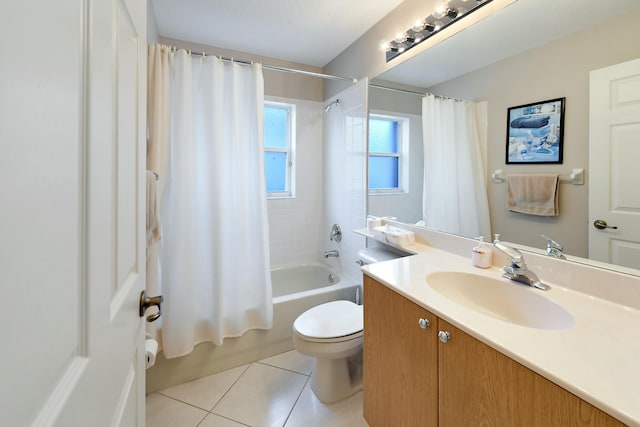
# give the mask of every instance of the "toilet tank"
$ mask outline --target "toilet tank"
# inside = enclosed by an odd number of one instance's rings
[[[385,261],[402,257],[407,255],[404,255],[390,251],[380,247],[372,247],[368,248],[362,249],[358,251],[358,258],[361,262],[363,266],[364,265]]]

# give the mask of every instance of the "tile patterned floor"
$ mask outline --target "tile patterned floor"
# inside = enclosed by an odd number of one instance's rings
[[[313,363],[311,357],[303,356],[294,350],[265,359],[147,395],[146,402],[147,427],[226,427],[243,426],[260,427],[264,426],[277,427],[368,427],[362,415],[362,392],[334,404],[326,405],[319,401],[311,390],[309,380]]]

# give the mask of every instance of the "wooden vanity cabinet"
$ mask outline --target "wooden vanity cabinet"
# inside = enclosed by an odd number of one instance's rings
[[[439,426],[443,427],[490,426],[546,427],[557,426],[625,426],[621,422],[534,372],[443,320],[369,277],[364,275],[364,416],[371,427],[402,426]],[[438,340],[438,331],[448,331],[450,338],[445,344]],[[418,323],[419,318],[427,318],[431,326],[423,330]]]
[[[363,374],[364,402],[364,415],[370,427],[409,426],[434,427],[438,425],[438,343],[436,333],[437,318],[426,310],[411,302],[385,286],[364,275],[364,370]],[[429,326],[422,330],[418,322],[422,318],[429,322]]]

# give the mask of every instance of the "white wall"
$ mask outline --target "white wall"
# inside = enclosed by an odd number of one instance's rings
[[[268,200],[271,266],[276,267],[322,260],[323,245],[328,241],[329,231],[323,229],[323,168],[322,164],[323,152],[323,105],[319,102],[277,97],[266,97],[266,100],[296,104],[295,191],[295,198],[277,199]]]
[[[321,231],[326,238],[324,250],[338,249],[341,257],[327,259],[327,263],[341,271],[348,278],[361,283],[362,275],[360,268],[356,263],[358,250],[366,246],[365,238],[353,233],[354,229],[365,228],[366,219],[366,159],[368,116],[367,93],[367,83],[366,79],[324,102],[325,106],[336,98],[340,98],[340,107],[334,107],[325,114],[324,123],[325,142],[324,171],[324,225]],[[330,242],[328,238],[333,223],[340,225],[343,235],[341,243]]]
[[[151,0],[147,0],[147,43],[153,43],[158,42],[160,38],[158,31],[157,21],[156,19],[155,12],[153,8],[153,4]]]

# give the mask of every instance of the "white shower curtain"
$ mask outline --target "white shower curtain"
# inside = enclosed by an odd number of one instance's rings
[[[264,95],[261,65],[244,66],[236,63],[225,63],[216,57],[194,58],[182,49],[176,52],[167,52],[170,74],[170,131],[165,182],[161,201],[162,243],[160,251],[162,292],[165,298],[161,328],[163,352],[167,358],[182,356],[190,352],[197,343],[208,341],[221,345],[225,337],[236,337],[251,329],[269,329],[272,325],[272,295],[269,266],[267,208],[263,158],[263,113]]]
[[[147,127],[148,131],[147,150],[147,170],[152,171],[156,174],[156,192],[155,196],[147,194],[147,200],[155,199],[158,208],[161,204],[162,189],[165,183],[169,142],[170,106],[169,98],[170,82],[169,57],[170,47],[151,43],[148,48],[147,107]],[[153,296],[161,294],[160,284],[159,251],[159,239],[153,238],[147,248],[146,271],[146,295]],[[162,320],[151,323],[146,323],[146,333],[154,339],[158,339],[158,327]],[[156,220],[158,224],[163,224],[158,210],[156,210]],[[155,208],[148,203],[147,210]],[[148,184],[147,192],[152,186]]]
[[[429,94],[423,100],[424,185],[423,190],[423,208],[424,220],[427,227],[468,237],[484,236],[491,239],[489,210],[479,131],[483,126],[476,117],[484,115],[486,121],[486,109],[479,108],[472,102],[438,98]]]

